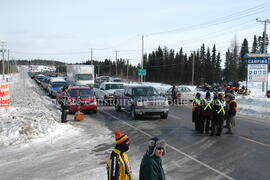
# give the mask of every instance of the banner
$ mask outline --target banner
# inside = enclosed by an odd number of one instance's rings
[[[9,84],[7,83],[0,83],[0,107],[9,107],[10,105],[10,99]]]

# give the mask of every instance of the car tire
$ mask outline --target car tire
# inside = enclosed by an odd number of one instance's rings
[[[162,120],[163,119],[167,119],[168,115],[168,113],[165,113],[161,115]]]
[[[131,108],[131,116],[133,120],[137,120],[138,118],[138,116],[135,111],[135,107],[133,105]]]

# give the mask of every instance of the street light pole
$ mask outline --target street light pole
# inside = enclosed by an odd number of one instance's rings
[[[4,46],[7,46],[5,44],[7,43],[2,41],[1,44],[2,59],[2,74],[3,74],[2,78],[4,81],[5,77],[5,68],[4,57],[4,53],[5,51]]]
[[[144,56],[144,35],[142,35],[142,55],[141,66],[143,70]],[[141,75],[141,84],[143,81],[143,75]]]

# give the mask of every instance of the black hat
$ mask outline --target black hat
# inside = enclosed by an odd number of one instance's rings
[[[209,97],[210,99],[211,95],[209,91],[208,90],[206,93],[206,98]]]
[[[164,156],[166,152],[166,144],[165,140],[157,138],[158,137],[154,137],[150,139],[149,143],[148,154],[151,156],[153,156],[155,152],[156,148],[163,148],[164,150],[162,155]]]

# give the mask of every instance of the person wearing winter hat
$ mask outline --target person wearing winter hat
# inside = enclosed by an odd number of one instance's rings
[[[133,180],[133,176],[131,171],[131,167],[129,164],[128,155],[127,157],[126,151],[130,150],[129,149],[129,137],[121,132],[119,131],[115,131],[115,144],[116,142],[115,148],[111,153],[109,158],[106,159],[107,170],[108,180]]]
[[[165,180],[165,174],[162,165],[162,161],[161,157],[165,155],[166,153],[166,144],[165,140],[160,139],[156,137],[152,138],[151,138],[148,145],[148,149],[144,156],[143,157],[140,166],[139,176],[139,180]]]

